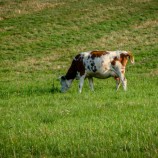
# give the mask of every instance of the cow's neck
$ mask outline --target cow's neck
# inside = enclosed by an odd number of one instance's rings
[[[71,72],[67,72],[67,74],[65,76],[66,79],[69,80],[74,80],[76,76],[76,73],[74,72],[69,73]]]
[[[74,80],[76,78],[77,72],[76,67],[73,63],[75,62],[72,62],[72,64],[66,74],[65,77],[67,80]]]

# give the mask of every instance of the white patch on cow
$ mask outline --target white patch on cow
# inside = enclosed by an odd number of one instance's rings
[[[85,52],[81,52],[80,54],[85,58],[89,56],[92,51],[89,51]]]

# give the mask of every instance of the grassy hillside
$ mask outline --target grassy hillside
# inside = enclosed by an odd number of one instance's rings
[[[4,158],[13,157],[19,158],[24,157],[91,157],[149,157],[156,158],[158,154],[158,64],[158,0],[152,0],[75,0],[0,0],[0,122],[0,157]],[[134,53],[136,64],[134,65],[128,64],[126,74],[128,81],[128,91],[124,92],[121,87],[117,93],[115,90],[115,81],[111,78],[104,80],[94,79],[95,92],[90,91],[87,81],[85,81],[82,94],[78,94],[78,82],[74,81],[73,85],[67,93],[61,94],[59,82],[57,79],[60,75],[65,74],[70,64],[72,59],[79,51],[96,50],[129,50]]]

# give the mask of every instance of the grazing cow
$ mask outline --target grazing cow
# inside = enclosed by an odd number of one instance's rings
[[[72,63],[65,76],[60,77],[61,88],[61,92],[65,92],[69,89],[71,84],[74,79],[79,79],[79,92],[81,93],[85,77],[86,78],[88,78],[90,87],[92,91],[94,90],[93,85],[93,77],[97,78],[104,79],[111,77],[114,77],[116,81],[116,89],[118,90],[121,80],[124,90],[126,91],[127,84],[127,80],[125,77],[125,68],[129,57],[131,63],[134,63],[134,57],[131,52],[123,51],[90,51],[88,52],[83,52],[79,54],[73,59]]]

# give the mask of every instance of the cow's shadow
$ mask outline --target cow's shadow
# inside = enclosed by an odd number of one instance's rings
[[[50,93],[55,94],[56,93],[60,93],[60,91],[59,87],[57,87],[53,82],[51,89],[50,88]]]

